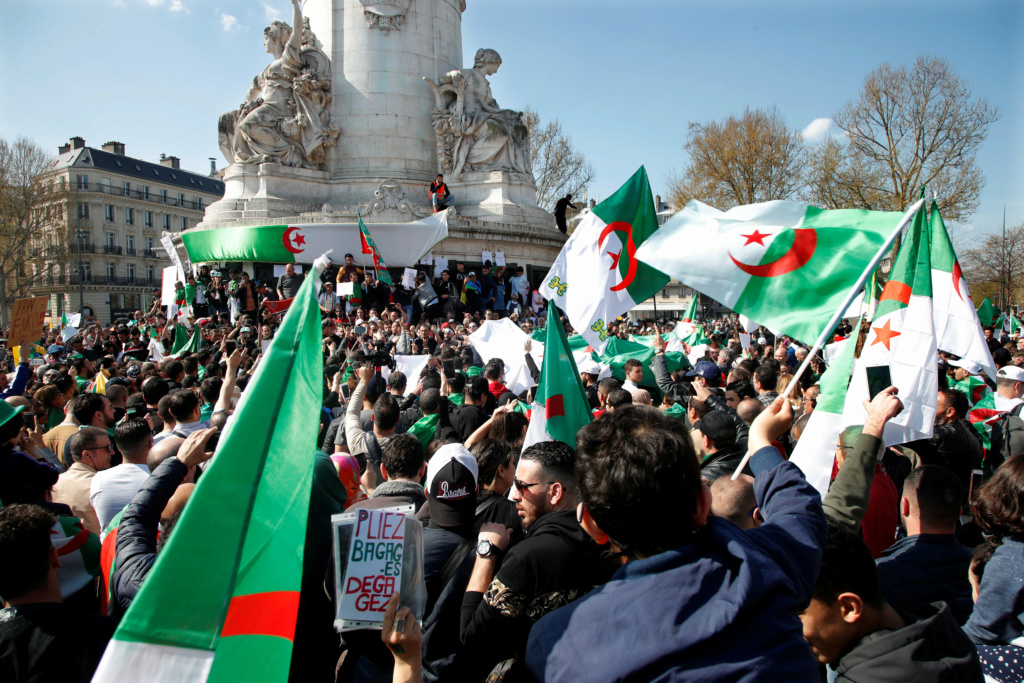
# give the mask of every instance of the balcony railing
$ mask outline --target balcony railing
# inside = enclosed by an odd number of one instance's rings
[[[159,258],[159,257],[156,251],[152,249],[144,249],[143,252],[143,257],[146,258]]]
[[[125,250],[125,255],[128,256],[135,256],[137,255],[137,251],[135,247],[126,247]]]
[[[96,253],[96,248],[98,246],[85,242],[80,245],[72,240],[68,246],[70,252],[77,253]]]
[[[102,253],[113,255],[122,255],[123,251],[123,247],[107,244],[104,247],[104,252]]]
[[[81,277],[75,272],[69,275],[43,278],[43,283],[48,286],[58,286],[71,285],[76,286],[80,284],[96,286],[156,287],[161,285],[161,280],[139,276],[132,277],[128,276],[88,275]]]
[[[109,186],[93,184],[77,188],[81,192],[96,192],[109,195],[126,197],[171,206],[200,211],[206,208],[202,200],[196,201],[186,199],[182,200],[173,196],[162,196],[158,193],[134,189],[126,189]]]

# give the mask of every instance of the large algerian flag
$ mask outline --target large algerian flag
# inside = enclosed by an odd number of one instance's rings
[[[200,480],[164,548],[106,650],[93,682],[145,681],[151,683],[223,681],[287,681],[298,607],[304,544],[321,399],[322,368],[320,312],[317,302],[318,277],[307,277],[220,440],[216,455]],[[321,273],[327,262],[325,258],[314,263],[314,273]]]
[[[670,280],[666,275],[635,259],[637,249],[658,230],[656,209],[645,169],[641,167],[626,183],[607,199],[596,206],[581,222],[565,244],[539,290],[544,297],[554,301],[565,312],[571,324],[597,352],[601,352],[608,341],[607,325],[661,289]]]
[[[549,300],[543,363],[540,379],[532,407],[529,426],[523,445],[524,450],[534,443],[556,440],[576,448],[576,433],[592,420],[589,403],[554,300]]]
[[[184,345],[176,351],[170,355],[174,358],[179,358],[187,352],[194,354],[198,353],[201,349],[202,345],[202,336],[200,327],[197,323],[193,329],[192,334]],[[177,336],[174,344],[177,345]]]
[[[796,202],[774,201],[737,207],[724,212],[693,200],[636,250],[638,259],[674,277],[689,286],[769,328],[808,344],[814,344],[890,235],[902,224],[903,213],[856,210],[827,211]]]
[[[937,406],[937,369],[938,359],[932,309],[932,278],[928,232],[922,207],[907,233],[888,280],[883,290],[859,358],[854,366],[843,416],[844,425],[863,425],[866,415],[862,402],[869,398],[867,368],[871,366],[887,366],[904,407],[902,412],[886,424],[883,435],[885,444],[889,446],[932,436]]]
[[[964,392],[971,406],[979,404],[991,391],[985,381],[979,377],[974,375],[968,375],[963,380],[950,382],[950,388],[956,389]]]
[[[977,311],[977,315],[980,323],[983,327],[990,327],[994,326],[996,319],[1000,314],[999,310],[994,305],[989,298],[986,297]]]
[[[952,244],[936,203],[933,201],[930,225],[932,282],[935,330],[938,348],[978,364],[990,378],[995,378],[996,368],[986,341],[979,316],[975,311],[966,282]]]
[[[802,432],[790,460],[803,470],[806,480],[817,489],[823,498],[828,491],[835,451],[843,426],[843,413],[853,362],[856,343],[845,343],[839,354],[821,377],[819,382],[821,390],[815,408]]]
[[[310,263],[315,257],[332,249],[336,254],[359,253],[363,241],[357,224],[308,224],[304,225],[272,225],[190,230],[179,234],[190,261],[196,263],[215,261],[258,261],[278,263]],[[419,261],[436,244],[448,236],[448,212],[442,212],[420,220],[407,223],[375,223],[374,228],[382,253],[389,263],[396,266],[415,267]]]
[[[179,322],[175,322],[174,342],[173,342],[171,355],[176,357],[176,354],[184,348],[185,348],[188,343],[189,337],[187,328]]]
[[[381,257],[381,255],[369,231],[366,227],[361,217],[361,212],[359,215],[359,225],[361,244],[361,252],[365,254],[370,254],[372,257],[378,280],[390,286],[393,286],[393,281]]]

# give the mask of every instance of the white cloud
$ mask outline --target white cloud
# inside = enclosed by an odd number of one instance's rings
[[[226,14],[221,14],[221,23],[224,31],[229,31],[237,25],[237,18],[234,16]]]
[[[805,140],[811,142],[815,142],[825,137],[831,127],[832,121],[830,118],[815,118],[808,126],[803,129],[802,134]]]
[[[146,0],[147,4],[153,7],[156,7],[161,6],[164,2],[164,0]]]
[[[171,0],[169,8],[169,11],[174,12],[184,11],[184,6],[180,0]]]
[[[267,2],[262,2],[262,5],[264,12],[267,21],[272,21],[281,19],[281,11]]]

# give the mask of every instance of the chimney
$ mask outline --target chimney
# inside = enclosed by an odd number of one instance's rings
[[[595,208],[597,203],[598,202],[594,199],[590,199],[589,202],[589,206],[591,210]]]
[[[216,157],[209,157],[210,165],[210,177],[216,177],[217,172],[216,163]]]
[[[70,151],[71,147],[70,143],[68,143],[59,146],[58,151],[59,154],[64,154]]]
[[[114,141],[110,141],[103,144],[102,149],[104,151],[123,156],[125,155],[125,145],[122,143]]]
[[[174,169],[180,169],[180,158],[173,156],[168,156],[164,154],[161,154],[159,163],[164,166]]]
[[[83,138],[76,136],[70,139],[70,144],[71,150],[81,149],[85,147],[85,142]]]
[[[662,203],[660,195],[655,195],[655,204],[656,212],[660,212],[661,211]]]

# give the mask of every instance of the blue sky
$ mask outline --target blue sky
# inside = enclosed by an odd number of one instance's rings
[[[988,180],[978,212],[958,231],[965,237],[999,228],[1005,201],[1008,225],[1024,222],[1024,4],[1016,0],[847,0],[843,3],[796,0],[468,0],[463,20],[463,53],[468,61],[479,46],[498,49],[505,63],[491,81],[495,97],[504,108],[534,107],[544,119],[558,118],[598,171],[590,196],[606,197],[641,164],[646,164],[655,192],[664,193],[669,176],[686,164],[682,147],[688,122],[720,119],[749,107],[777,107],[793,127],[803,129],[817,119],[830,117],[847,101],[856,97],[866,75],[881,62],[910,63],[923,53],[946,57],[978,94],[1000,108],[1001,115],[977,159]],[[5,0],[0,13],[0,137],[27,136],[51,151],[73,134],[96,146],[112,138],[126,143],[128,154],[155,161],[161,152],[181,157],[184,168],[201,172],[209,168],[208,156],[225,165],[216,143],[216,116],[238,106],[251,80],[267,64],[260,33],[272,15],[290,16],[290,3],[280,0]]]

